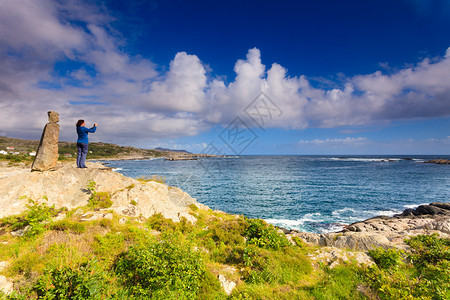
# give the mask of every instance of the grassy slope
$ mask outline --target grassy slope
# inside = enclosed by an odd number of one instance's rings
[[[158,215],[145,219],[121,217],[112,213],[113,218],[81,223],[81,214],[97,208],[90,206],[68,212],[63,220],[48,222],[57,213],[42,204],[30,203],[29,211],[20,216],[9,217],[0,220],[0,256],[2,261],[8,261],[8,267],[1,273],[15,281],[16,292],[9,299],[84,299],[354,299],[448,299],[450,272],[450,240],[427,237],[410,245],[417,250],[410,258],[415,264],[401,262],[402,252],[377,250],[372,253],[380,267],[362,268],[349,262],[332,269],[322,264],[315,265],[308,257],[317,248],[306,246],[297,238],[292,245],[270,225],[261,220],[254,220],[209,210],[201,210],[192,205],[191,212],[199,221],[194,225],[183,220],[179,223],[175,223]],[[219,273],[238,284],[230,296],[225,295],[217,279]],[[29,223],[32,229],[24,237],[15,237],[8,233]]]
[[[313,267],[306,255],[311,249],[302,245],[292,246],[279,235],[273,238],[278,241],[274,244],[262,237],[258,237],[251,243],[245,241],[244,236],[249,237],[248,230],[251,221],[241,216],[234,216],[219,212],[200,210],[192,205],[192,214],[198,218],[197,224],[193,225],[188,222],[175,223],[158,215],[142,222],[131,217],[124,225],[119,223],[120,216],[114,215],[112,220],[104,219],[100,221],[80,222],[80,215],[69,212],[64,220],[46,224],[43,231],[33,236],[14,237],[7,233],[18,220],[4,219],[0,241],[0,258],[10,262],[4,274],[17,282],[20,290],[16,297],[35,298],[46,289],[56,294],[55,282],[69,272],[72,276],[65,279],[77,277],[95,286],[99,293],[90,294],[91,298],[137,299],[151,297],[157,299],[193,299],[334,299],[329,297],[333,295],[346,299],[361,299],[356,289],[357,281],[348,280],[357,276],[353,268],[348,268],[341,274],[342,270],[332,271]],[[118,263],[130,249],[137,249],[141,252],[149,248],[158,248],[166,239],[172,247],[164,252],[166,261],[155,262],[152,268],[160,270],[156,274],[161,277],[162,285],[136,279],[133,275],[127,276],[129,271],[126,266],[130,259],[125,264],[122,271],[118,271]],[[239,284],[231,296],[225,295],[216,277],[220,273]],[[170,284],[171,277],[182,278],[195,273],[199,273],[197,282],[193,279],[181,288]],[[265,230],[271,227],[264,223],[256,223],[258,228]],[[169,261],[175,259],[177,268],[171,269]],[[89,272],[83,273],[83,266],[88,263]],[[195,260],[189,262],[187,256],[193,256]],[[58,277],[54,274],[55,270],[59,270]],[[65,287],[65,294],[71,288]],[[180,271],[179,265],[186,267]],[[329,276],[333,276],[333,281],[329,281]],[[265,240],[263,244],[256,242]],[[168,269],[173,272],[166,274]],[[138,266],[145,264],[141,261]]]

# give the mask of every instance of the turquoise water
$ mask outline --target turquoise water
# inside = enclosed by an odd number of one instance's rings
[[[226,158],[207,158],[196,161],[165,161],[161,159],[138,161],[120,161],[106,162],[118,172],[130,177],[149,176],[155,174],[165,176],[167,184],[180,187],[200,202],[212,208],[235,214],[242,214],[254,218],[261,218],[275,225],[310,232],[326,232],[339,230],[343,225],[380,215],[391,215],[424,203],[437,202],[449,202],[450,190],[450,165],[424,164],[422,161],[436,157],[410,156],[408,160],[400,156],[347,156],[343,157],[321,156],[243,156]]]

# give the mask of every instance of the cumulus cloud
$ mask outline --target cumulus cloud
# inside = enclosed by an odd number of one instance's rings
[[[151,83],[148,92],[144,93],[143,98],[144,105],[149,109],[168,111],[201,112],[204,108],[206,104],[205,91],[207,84],[206,70],[197,56],[193,55],[189,55],[185,52],[179,52],[171,62],[169,71],[162,78]]]
[[[82,1],[65,1],[43,0],[38,2],[31,0],[3,0],[0,14],[0,117],[7,121],[0,134],[29,138],[39,138],[48,110],[60,111],[61,118],[61,139],[74,140],[73,123],[80,118],[100,123],[102,130],[92,137],[118,143],[133,144],[140,140],[194,136],[216,124],[225,125],[238,116],[256,126],[243,112],[262,91],[279,108],[280,113],[266,120],[264,127],[301,129],[309,127],[331,127],[369,124],[404,118],[430,118],[450,115],[450,49],[440,58],[425,59],[413,66],[389,73],[378,72],[341,78],[340,83],[326,84],[334,88],[317,87],[306,75],[289,76],[286,68],[275,62],[268,67],[263,64],[260,49],[249,49],[245,57],[234,64],[235,79],[228,83],[222,80],[220,74],[214,76],[197,55],[179,51],[172,60],[167,71],[161,72],[156,64],[144,57],[127,53],[122,47],[127,41],[110,26],[113,19],[103,7],[88,5]],[[304,141],[299,143],[361,143],[363,138]],[[62,69],[55,70],[56,63],[64,65]]]

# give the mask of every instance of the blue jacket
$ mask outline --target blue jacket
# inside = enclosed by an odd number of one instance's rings
[[[89,132],[93,133],[95,132],[97,127],[87,128],[83,126],[79,126],[81,127],[77,127],[77,131],[78,137],[77,143],[84,143],[88,144],[89,143],[88,138],[88,134]]]

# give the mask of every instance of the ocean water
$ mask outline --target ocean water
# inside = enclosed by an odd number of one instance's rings
[[[194,161],[164,161],[164,159],[105,162],[116,171],[130,177],[150,176],[155,174],[166,177],[167,184],[180,187],[200,202],[212,208],[235,214],[242,214],[252,218],[261,218],[272,224],[287,228],[310,232],[320,233],[340,230],[344,225],[379,215],[392,215],[425,203],[436,202],[450,202],[450,165],[426,164],[422,161],[438,157],[409,156],[408,160],[401,156],[241,156],[224,158],[207,158]]]

